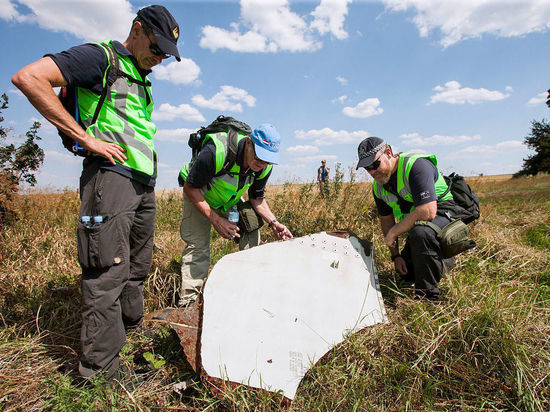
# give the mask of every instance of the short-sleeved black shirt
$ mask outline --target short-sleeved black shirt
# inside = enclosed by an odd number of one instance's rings
[[[93,92],[99,95],[102,91],[102,83],[103,77],[108,65],[108,60],[105,51],[97,44],[92,43],[82,44],[56,54],[47,54],[56,64],[63,75],[69,86],[88,88]],[[148,186],[154,187],[156,179],[155,177],[137,173],[119,164],[112,165],[107,159],[99,156],[88,156],[84,161],[84,167],[93,162],[98,162],[101,169],[107,169],[138,181]],[[138,66],[137,62],[131,53],[119,41],[113,41],[112,44],[119,55],[125,56],[129,56],[144,79],[151,71],[142,69]]]
[[[194,188],[200,188],[205,186],[215,177],[216,171],[215,155],[216,151],[214,143],[210,141],[205,144],[199,153],[191,168],[185,181]],[[265,198],[265,187],[271,173],[271,170],[266,176],[260,179],[255,178],[248,190],[248,196],[250,199]],[[236,164],[243,168],[244,162],[244,152],[246,139],[242,139],[238,142]],[[262,171],[257,172],[247,169],[244,173],[256,176],[260,175]],[[180,175],[178,180],[181,187],[184,183]]]
[[[437,197],[435,187],[435,183],[439,176],[438,171],[434,164],[429,160],[424,158],[418,158],[411,168],[409,175],[409,182],[413,199],[413,203],[415,207],[433,201],[437,201]],[[387,216],[393,214],[393,209],[383,201],[374,196],[379,216]],[[390,181],[383,187],[393,193],[397,193],[397,171],[391,176]],[[409,213],[411,206],[410,202],[400,202],[401,210],[405,213]]]

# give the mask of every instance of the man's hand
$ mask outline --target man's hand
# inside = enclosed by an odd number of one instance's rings
[[[277,221],[271,225],[272,229],[277,237],[280,239],[284,240],[293,238],[293,236],[289,229],[283,224],[281,224],[281,223]]]
[[[107,158],[113,165],[116,164],[115,159],[122,163],[128,158],[124,155],[125,149],[115,143],[110,143],[91,137],[87,137],[84,141],[80,143],[83,148],[91,152],[99,154]]]
[[[384,237],[385,242],[388,247],[391,248],[397,248],[397,244],[398,234],[393,230],[396,226],[392,226],[388,231]]]
[[[212,225],[217,232],[224,238],[229,239],[240,238],[239,230],[240,230],[238,226],[231,223],[226,219],[220,216],[213,212],[211,216],[211,221]]]
[[[406,263],[403,257],[400,256],[394,259],[394,266],[396,271],[399,275],[403,276],[407,275],[408,271],[406,265]]]

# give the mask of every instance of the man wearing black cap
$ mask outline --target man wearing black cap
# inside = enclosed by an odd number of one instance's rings
[[[459,217],[464,210],[455,204],[443,177],[437,168],[437,161],[434,155],[423,155],[408,153],[393,154],[391,147],[380,137],[369,137],[361,142],[358,148],[359,161],[356,168],[364,167],[373,178],[373,193],[385,242],[391,251],[391,258],[399,275],[407,282],[414,283],[416,296],[436,300],[439,296],[438,284],[442,276],[453,264],[453,259],[442,259],[441,249],[434,230],[429,226],[415,224],[419,221],[429,221],[442,228],[450,222],[450,217]],[[399,253],[398,236],[408,233],[405,247]]]
[[[143,312],[143,284],[151,265],[156,206],[154,188],[157,172],[157,156],[152,142],[157,128],[152,121],[153,103],[148,75],[153,67],[171,56],[180,61],[177,45],[179,26],[166,8],[154,5],[139,10],[126,40],[122,43],[115,41],[80,45],[63,52],[49,55],[23,68],[12,78],[12,82],[23,92],[36,109],[62,133],[81,147],[85,155],[80,183],[81,210],[77,233],[79,262],[82,268],[82,327],[81,334],[82,354],[78,368],[82,376],[91,377],[100,372],[110,379],[115,376],[119,368],[119,352],[126,340],[125,330],[141,327]],[[53,87],[63,86],[64,92],[74,97],[78,114],[76,119],[68,112],[54,93]],[[109,89],[105,87],[104,80],[112,73],[116,74]],[[111,65],[118,66],[118,70],[108,70]]]

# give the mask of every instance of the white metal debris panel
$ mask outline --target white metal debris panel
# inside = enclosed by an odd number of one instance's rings
[[[317,234],[285,241],[271,243],[225,256],[214,267],[205,286],[201,346],[202,365],[207,375],[273,391],[282,390],[285,396],[292,399],[303,376],[314,363],[349,334],[370,325],[386,321],[386,315],[378,283],[373,256],[367,256],[356,237],[341,238],[322,232]]]

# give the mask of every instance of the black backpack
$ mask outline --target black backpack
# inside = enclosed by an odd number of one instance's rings
[[[196,158],[201,149],[204,144],[206,135],[221,132],[227,132],[229,141],[228,146],[228,152],[226,158],[225,163],[220,172],[215,175],[218,176],[225,174],[232,168],[235,163],[237,155],[238,137],[238,133],[243,133],[250,136],[251,130],[249,125],[243,122],[237,120],[232,117],[220,115],[211,123],[207,127],[202,127],[196,132],[190,134],[188,144],[192,150],[192,158],[191,163]]]
[[[102,106],[111,87],[119,77],[124,77],[131,82],[146,87],[152,84],[148,81],[143,81],[136,79],[119,69],[119,57],[111,44],[105,45],[101,44],[100,46],[105,48],[108,52],[108,66],[104,75],[106,75],[106,83],[102,90],[101,94],[92,119],[92,124],[96,123]],[[59,92],[58,97],[65,109],[73,116],[80,126],[84,128],[84,126],[80,119],[78,101],[78,89],[74,86],[63,86]],[[58,133],[62,140],[64,147],[76,156],[88,156],[89,152],[68,136],[58,129]]]
[[[472,222],[480,217],[480,211],[479,198],[474,192],[465,180],[464,177],[453,172],[449,176],[443,176],[449,188],[437,199],[444,197],[450,190],[452,194],[454,202],[468,212],[469,216],[460,217],[462,221],[467,224]]]

